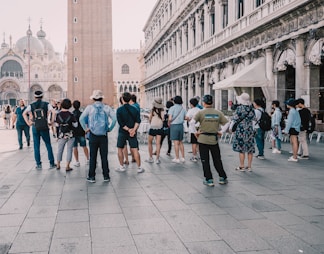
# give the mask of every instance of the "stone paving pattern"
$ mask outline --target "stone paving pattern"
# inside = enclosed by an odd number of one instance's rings
[[[167,143],[162,146],[161,165],[143,162],[145,173],[137,174],[135,164],[130,165],[126,172],[120,173],[113,170],[118,166],[116,150],[116,128],[110,136],[109,147],[109,156],[111,183],[104,183],[101,168],[97,169],[96,184],[86,182],[87,167],[84,160],[83,151],[79,150],[81,158],[81,167],[67,173],[64,170],[65,163],[63,160],[61,170],[49,169],[45,146],[42,145],[43,170],[35,170],[35,165],[32,148],[18,149],[15,130],[2,130],[0,132],[1,143],[0,154],[0,253],[68,253],[87,254],[91,253],[136,254],[206,254],[210,253],[223,254],[243,253],[248,254],[269,254],[324,253],[324,143],[311,142],[310,149],[311,159],[297,162],[288,162],[290,144],[283,144],[283,155],[271,154],[270,143],[266,143],[265,160],[253,159],[253,172],[240,172],[233,170],[238,164],[238,154],[233,152],[229,144],[221,144],[221,151],[224,165],[229,181],[228,185],[219,185],[208,187],[202,184],[203,176],[201,163],[189,162],[191,145],[185,144],[187,161],[183,164],[175,164],[171,162],[172,157],[165,156]],[[148,157],[147,144],[141,144],[140,151],[143,161]],[[57,144],[53,140],[53,151],[57,151]]]

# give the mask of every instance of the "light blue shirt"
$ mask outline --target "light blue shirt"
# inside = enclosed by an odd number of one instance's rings
[[[294,128],[297,132],[300,132],[301,120],[300,116],[298,112],[295,108],[290,108],[287,119],[286,127],[285,128],[285,133],[289,133],[290,128]]]
[[[168,114],[172,116],[171,119],[171,124],[183,124],[186,114],[186,110],[180,104],[176,104],[170,108]]]
[[[116,123],[116,115],[113,109],[107,105],[103,105],[103,109],[105,112],[108,118],[108,126],[109,124],[108,132],[112,131]],[[89,114],[93,114],[94,113],[94,109],[93,105],[88,105],[82,113],[79,120],[80,124],[85,131],[87,129]],[[102,102],[97,101],[93,103],[96,104],[101,104]],[[111,119],[111,123],[109,123],[109,118]]]

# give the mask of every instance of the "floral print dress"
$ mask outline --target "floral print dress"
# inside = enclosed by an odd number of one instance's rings
[[[255,151],[254,131],[253,126],[253,120],[255,120],[255,113],[252,106],[250,105],[239,105],[237,108],[233,118],[235,122],[236,121],[241,121],[238,125],[234,135],[233,148],[234,151],[241,153],[254,153]]]

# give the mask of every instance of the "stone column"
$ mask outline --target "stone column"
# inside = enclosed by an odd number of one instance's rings
[[[192,88],[193,84],[193,75],[191,74],[189,74],[188,79],[188,98],[186,98],[190,100],[193,96],[193,86]]]
[[[306,94],[309,89],[309,87],[306,87],[305,80],[305,76],[304,59],[305,49],[304,51],[305,45],[304,38],[300,37],[299,37],[295,39],[296,43],[296,79],[295,77],[296,83],[296,98],[300,98],[302,94],[303,95]]]
[[[230,25],[234,23],[237,17],[237,9],[238,7],[234,5],[238,2],[236,1],[227,1],[228,9],[228,25]]]
[[[215,34],[219,33],[223,29],[222,25],[223,21],[223,6],[219,1],[215,1]]]
[[[177,58],[179,58],[182,54],[182,53],[181,50],[182,52],[181,45],[182,33],[181,29],[178,29],[176,34],[177,42]]]
[[[196,36],[195,40],[196,42],[195,47],[196,47],[201,44],[201,33],[204,31],[201,31],[201,19],[203,14],[203,10],[202,9],[198,9],[195,16],[196,23],[195,21]]]
[[[201,97],[201,82],[202,74],[200,72],[196,72],[198,73],[195,73],[195,80],[196,78],[195,84],[196,82],[195,91],[195,96],[197,96]]]
[[[208,4],[212,2],[213,1],[208,1],[210,2],[205,3],[203,9],[204,7],[204,40],[206,40],[210,37],[211,31],[210,26],[211,28],[211,24],[210,11],[208,8]]]
[[[230,61],[226,64],[228,65],[227,68],[227,73],[230,75],[227,77],[231,77],[229,76],[233,75],[233,63],[234,62]],[[228,101],[234,101],[234,89],[229,89],[228,92]],[[228,109],[230,109],[229,104],[228,106],[228,102],[227,105]],[[247,61],[249,61],[248,58]]]
[[[203,91],[203,95],[208,94],[209,94],[209,77],[211,74],[211,68],[204,70],[204,84]]]
[[[188,50],[191,50],[193,47],[193,29],[195,25],[195,17],[196,16],[192,15],[191,16],[189,19],[188,34]]]
[[[176,86],[176,95],[181,95],[180,92],[180,81],[178,78],[175,82]]]
[[[188,34],[188,29],[187,22],[184,22],[182,26],[182,30],[181,28],[182,34],[182,56],[186,51],[187,43],[186,39]]]
[[[162,84],[161,87],[162,94],[161,98],[162,96],[162,101],[165,103],[167,99],[166,100],[165,88],[165,84]]]
[[[184,102],[186,98],[186,86],[185,79],[183,77],[180,79],[181,85],[181,96],[183,100]]]
[[[273,56],[273,51],[271,48],[267,48],[265,52],[266,52],[265,61],[266,59],[266,77],[269,81],[269,85],[267,89],[269,94],[269,98],[266,97],[267,100],[267,108],[269,108],[272,101],[276,99],[276,89],[274,80],[273,69],[273,59],[272,54]],[[266,96],[266,94],[264,95]]]

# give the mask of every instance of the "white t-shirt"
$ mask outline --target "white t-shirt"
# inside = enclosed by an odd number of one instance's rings
[[[196,123],[193,121],[189,121],[195,117],[194,116],[202,109],[197,108],[199,107],[195,107],[190,109],[189,109],[186,115],[188,118],[189,116],[189,120],[188,119],[189,125],[188,132],[191,133],[196,133],[197,131],[196,127],[199,127],[199,123],[200,122]]]

